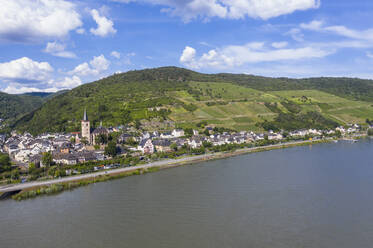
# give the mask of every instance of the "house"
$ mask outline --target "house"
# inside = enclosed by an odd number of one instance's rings
[[[53,153],[53,161],[57,164],[73,165],[77,164],[77,157],[73,155],[75,154],[58,153]]]
[[[174,129],[172,132],[172,136],[178,138],[178,137],[182,137],[185,136],[184,130],[180,129]]]
[[[210,135],[211,134],[213,133],[213,127],[206,127],[206,129]]]
[[[269,133],[268,136],[268,140],[279,140],[283,139],[283,135],[278,133]]]
[[[163,139],[161,140],[154,140],[153,143],[154,146],[156,151],[159,152],[168,152],[172,151],[171,147],[169,146],[171,146],[171,142],[168,140]]]
[[[154,152],[154,146],[151,139],[143,139],[138,146],[138,150],[142,152],[144,154],[153,154]]]
[[[121,134],[118,138],[118,143],[119,143],[123,144],[128,142],[134,139],[132,135],[125,133]]]
[[[90,161],[95,161],[97,160],[97,156],[94,152],[90,151],[81,151],[76,154],[78,162],[81,163],[87,162]]]
[[[160,138],[165,139],[170,139],[174,137],[172,133],[170,132],[165,132],[161,134],[160,137]]]
[[[338,127],[334,130],[338,131],[343,134],[347,132],[346,131],[344,127],[342,126]]]
[[[0,134],[0,144],[4,144],[6,140],[6,135],[4,134]]]
[[[201,138],[197,136],[195,136],[191,137],[188,141],[188,145],[192,148],[194,149],[202,146],[202,142]]]
[[[70,153],[70,145],[69,143],[65,143],[60,147],[58,148],[60,149],[58,149],[60,153],[62,153],[66,154]]]

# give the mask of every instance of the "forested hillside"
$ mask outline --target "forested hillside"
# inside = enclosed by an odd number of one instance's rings
[[[29,95],[12,95],[0,92],[0,118],[6,120],[16,119],[18,117],[22,116],[22,115],[30,112],[41,106],[43,102],[43,98],[41,96]]]
[[[249,129],[253,130],[264,129],[287,129],[316,127],[323,128],[331,128],[337,125],[356,122],[363,123],[367,117],[373,120],[373,81],[347,78],[319,78],[303,79],[271,78],[234,74],[203,74],[188,70],[175,67],[162,67],[162,68],[133,71],[114,75],[92,83],[86,84],[57,96],[43,104],[43,106],[27,115],[15,123],[14,127],[20,130],[35,133],[50,131],[78,131],[84,108],[86,108],[93,126],[97,126],[100,121],[109,126],[138,122],[140,120],[150,120],[156,118],[160,120],[171,120],[181,127],[194,127],[206,123],[238,130]]]

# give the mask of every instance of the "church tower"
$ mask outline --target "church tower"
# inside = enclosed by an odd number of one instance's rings
[[[82,133],[81,133],[82,138],[87,138],[85,139],[89,142],[87,143],[91,143],[91,138],[90,125],[90,121],[88,119],[86,110],[85,108],[84,113],[83,120],[81,121],[81,125]]]

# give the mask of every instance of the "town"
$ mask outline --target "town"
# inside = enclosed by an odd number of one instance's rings
[[[354,124],[345,127],[341,126],[333,130],[319,130],[313,129],[288,132],[274,132],[256,133],[248,131],[242,131],[238,132],[208,125],[202,126],[201,130],[189,129],[174,129],[168,132],[148,131],[142,131],[132,126],[107,127],[100,126],[92,130],[90,122],[86,111],[84,111],[80,132],[66,133],[47,133],[33,137],[30,133],[19,134],[13,131],[10,136],[0,135],[0,152],[7,153],[13,162],[12,171],[4,174],[2,182],[14,183],[46,178],[52,178],[126,166],[136,165],[140,162],[147,162],[165,158],[175,158],[179,156],[201,154],[208,152],[227,151],[238,148],[270,145],[283,142],[288,142],[300,140],[319,140],[325,137],[342,137],[348,135],[360,134],[362,130],[361,126]],[[29,176],[27,172],[36,171],[34,176]],[[53,167],[52,173],[46,169]]]

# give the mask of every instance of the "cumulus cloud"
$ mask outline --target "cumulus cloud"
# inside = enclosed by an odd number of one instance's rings
[[[94,56],[94,57],[89,63],[85,62],[75,67],[74,70],[70,71],[69,74],[73,75],[86,76],[93,75],[97,75],[104,71],[108,69],[110,65],[110,61],[107,60],[104,56],[105,55],[102,55],[98,56]]]
[[[114,23],[110,20],[104,16],[100,15],[100,14],[96,9],[92,9],[94,10],[91,10],[91,15],[97,24],[97,28],[96,29],[92,28],[90,30],[91,33],[98,36],[104,37],[110,34],[114,34],[117,32],[114,28]]]
[[[239,19],[247,17],[265,19],[263,20],[283,15],[293,13],[294,11],[301,10],[314,9],[320,7],[320,0],[113,0],[113,1],[126,3],[133,2],[141,2],[165,6],[165,8],[161,11],[169,13],[174,16],[179,16],[186,22],[199,17],[204,19],[208,19],[213,17],[235,19]]]
[[[81,17],[77,11],[75,6],[73,3],[62,0],[40,0],[36,1],[24,0],[6,0],[1,2],[0,15],[0,38],[6,40],[21,42],[28,42],[48,38],[59,38],[67,35],[72,30],[76,29],[82,25]]]
[[[112,51],[111,54],[111,56],[117,59],[120,59],[121,55],[120,53],[116,51]]]
[[[214,68],[216,69],[231,68],[248,64],[267,62],[286,61],[291,60],[295,61],[304,59],[321,58],[333,53],[334,51],[309,46],[297,48],[287,49],[282,48],[280,49],[275,49],[268,47],[267,48],[264,43],[253,42],[240,46],[232,45],[221,48],[213,49],[199,57],[196,56],[196,49],[187,46],[184,50],[180,58],[180,63],[188,67],[196,69],[197,68]]]
[[[82,83],[81,79],[77,76],[73,75],[75,76],[70,77],[66,77],[62,80],[54,82],[55,81],[53,81],[48,84],[51,84],[55,87],[59,89],[69,89],[74,88],[81,85]]]
[[[56,42],[48,42],[45,49],[44,48],[44,52],[48,53],[54,56],[66,58],[76,58],[76,54],[72,52],[68,51],[65,51],[66,46],[67,45]]]
[[[185,65],[191,68],[197,68],[199,67],[196,60],[196,51],[194,48],[187,46],[186,46],[182,53],[182,54],[179,60],[181,64]]]
[[[0,63],[0,79],[7,82],[28,83],[34,83],[44,81],[50,79],[50,73],[54,70],[52,66],[47,62],[40,62],[34,61],[28,57],[25,57],[18,59],[10,61],[11,62]]]

